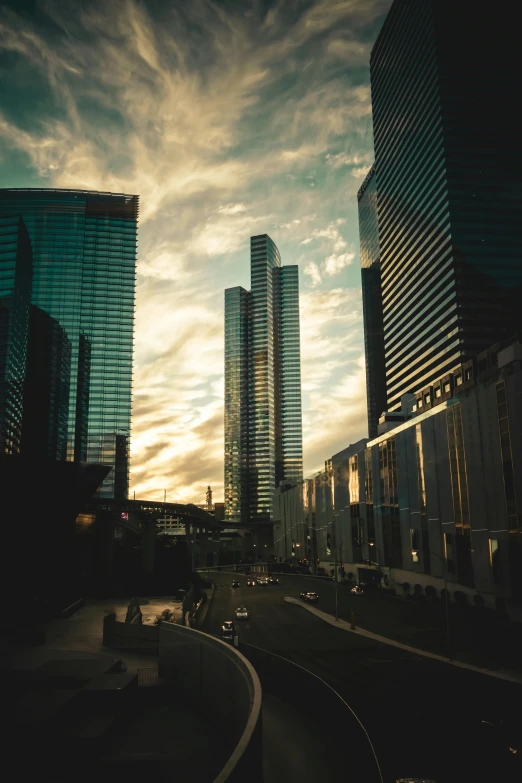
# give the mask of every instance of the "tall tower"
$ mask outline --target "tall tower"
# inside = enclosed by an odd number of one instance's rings
[[[376,437],[379,418],[382,412],[387,409],[382,297],[378,222],[377,215],[377,192],[375,170],[373,165],[358,193],[361,272],[366,370],[366,379],[368,434],[370,438]]]
[[[251,292],[238,287],[225,290],[225,494],[226,516],[228,520],[245,523],[273,519],[273,490],[282,482],[294,484],[302,478],[302,442],[298,266],[281,267],[280,254],[273,240],[267,234],[251,237]]]
[[[462,362],[521,328],[519,300],[522,288],[522,169],[521,120],[516,99],[518,65],[518,31],[511,4],[502,0],[493,14],[472,0],[394,0],[370,57],[383,315],[388,410],[397,409],[402,394],[423,389],[458,368]]]
[[[48,375],[45,386],[46,402],[33,400],[31,406],[32,422],[46,409],[58,436],[49,440],[49,456],[65,455],[68,460],[107,464],[114,467],[100,487],[100,497],[126,498],[128,491],[128,451],[130,438],[137,227],[139,196],[72,190],[32,189],[1,189],[0,194],[0,226],[22,220],[32,248],[32,285],[29,290],[32,318],[23,328],[27,330],[31,322],[37,345],[30,355],[33,371],[39,363]],[[25,442],[29,450],[33,433],[29,432]],[[62,399],[68,385],[67,399]]]

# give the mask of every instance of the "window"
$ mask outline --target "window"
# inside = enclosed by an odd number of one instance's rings
[[[445,382],[443,387],[444,391],[445,394],[450,392],[451,389],[450,382]]]
[[[441,388],[439,385],[437,388],[436,386],[434,391],[436,399],[437,398],[440,398],[442,393]]]
[[[472,368],[467,368],[465,371],[465,379],[466,381],[470,381],[472,377]]]
[[[496,538],[489,538],[489,544],[490,566],[492,570],[493,582],[497,585],[501,583],[500,555],[499,550],[499,540]]]
[[[412,558],[413,563],[419,563],[419,535],[418,530],[411,528],[410,531],[411,548]]]
[[[429,405],[431,401],[431,396],[430,394],[426,394],[424,397],[424,403],[427,405]]]
[[[454,573],[455,569],[454,557],[453,534],[445,533],[444,536],[444,554],[446,562],[446,566],[448,573]]]
[[[462,384],[462,374],[458,374],[456,377],[456,385],[458,386]]]
[[[418,409],[422,408],[423,404],[422,398],[419,398],[417,401],[417,405]]]

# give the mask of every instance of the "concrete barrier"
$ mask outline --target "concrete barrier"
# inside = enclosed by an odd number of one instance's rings
[[[168,683],[174,684],[185,697],[207,714],[224,737],[224,743],[228,759],[213,783],[262,783],[262,751],[261,720],[262,693],[258,676],[250,662],[227,643],[199,631],[179,625],[162,623],[159,628],[159,675]]]
[[[126,650],[154,655],[158,655],[158,626],[146,625],[131,623],[118,622],[114,613],[104,616],[103,629],[103,645],[115,649],[122,650]]]

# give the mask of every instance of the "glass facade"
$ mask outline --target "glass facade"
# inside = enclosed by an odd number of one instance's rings
[[[52,190],[0,189],[0,219],[20,217],[26,226],[32,248],[33,270],[31,299],[33,321],[42,325],[39,334],[40,348],[29,352],[36,362],[39,354],[46,354],[45,404],[54,435],[47,437],[47,446],[49,455],[63,455],[66,420],[66,459],[108,464],[114,467],[98,492],[103,497],[125,498],[128,492],[129,442],[130,437],[136,252],[139,200],[138,196],[82,191]]]
[[[30,242],[25,225],[18,215],[9,215],[5,216],[0,213],[0,453],[15,454],[20,453],[21,443],[23,400],[23,383],[26,369],[32,270],[32,255]]]
[[[395,0],[371,54],[371,81],[375,151],[388,410],[398,409],[402,394],[424,388],[482,350],[520,328],[520,317],[516,302],[522,286],[522,223],[519,218],[522,201],[522,158],[518,109],[512,99],[512,75],[518,71],[514,25],[505,24],[500,12],[495,17],[467,1],[456,5],[444,0]]]
[[[282,482],[295,484],[302,479],[302,446],[298,270],[295,266],[282,267],[279,251],[269,235],[251,237],[251,292],[236,287],[225,291],[225,491],[226,519],[240,522],[272,520],[274,488]]]
[[[240,286],[225,290],[225,479],[225,506],[228,519],[238,520],[248,518],[249,510],[248,500],[249,472],[249,405],[249,353],[250,315],[250,293]]]
[[[379,417],[387,408],[382,298],[378,221],[377,210],[377,189],[374,165],[372,167],[358,193],[361,272],[366,368],[366,380],[368,431],[370,439],[376,437]]]

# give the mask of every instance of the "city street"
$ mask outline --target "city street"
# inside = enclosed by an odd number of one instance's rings
[[[464,670],[336,629],[299,606],[288,604],[283,599],[285,595],[299,597],[302,582],[319,593],[318,608],[331,612],[330,597],[324,600],[332,586],[289,576],[280,577],[280,585],[247,587],[245,576],[219,573],[215,575],[216,587],[203,630],[219,635],[222,622],[234,618],[234,609],[244,603],[250,611],[250,620],[238,624],[240,650],[242,642],[274,652],[308,669],[331,685],[348,703],[365,727],[375,748],[386,782],[409,776],[423,777],[441,783],[463,783],[494,780],[517,781],[521,780],[519,703],[522,693],[521,686]],[[350,768],[350,733],[342,749],[347,772]],[[234,589],[230,586],[237,577],[242,587]],[[323,725],[328,726],[328,717],[325,713]]]

